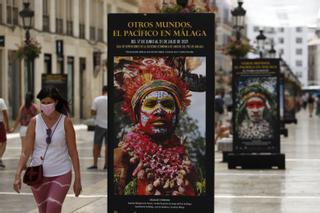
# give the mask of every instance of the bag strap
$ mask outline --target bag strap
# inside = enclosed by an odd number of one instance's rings
[[[47,143],[46,149],[43,157],[41,158],[42,162],[42,164],[44,160],[49,146],[51,142],[52,137],[60,121],[62,117],[62,115],[60,115],[59,119],[54,128],[54,129],[49,137],[50,137],[50,143]]]

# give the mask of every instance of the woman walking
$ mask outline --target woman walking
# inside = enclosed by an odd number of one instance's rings
[[[314,104],[315,100],[310,92],[308,99],[308,105],[309,113],[309,117],[312,117],[314,109]]]
[[[34,95],[30,92],[27,92],[25,96],[25,101],[23,105],[21,106],[20,106],[16,120],[11,130],[9,131],[14,132],[18,125],[20,124],[20,136],[22,144],[22,149],[23,151],[24,142],[24,138],[25,138],[28,125],[33,117],[39,113],[37,106],[33,103],[34,99]]]
[[[61,96],[56,88],[43,88],[36,97],[41,101],[40,107],[41,113],[34,117],[30,122],[27,130],[24,149],[23,149],[17,169],[13,186],[15,191],[19,193],[21,189],[21,173],[30,155],[32,155],[31,166],[43,165],[43,180],[38,184],[31,187],[31,189],[40,213],[57,213],[61,212],[63,202],[70,187],[72,176],[72,166],[74,170],[75,176],[73,187],[75,196],[79,196],[82,189],[81,184],[79,159],[77,150],[75,133],[72,122],[67,116],[69,109],[67,101]]]

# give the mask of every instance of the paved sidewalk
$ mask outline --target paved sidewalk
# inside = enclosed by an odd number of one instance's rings
[[[80,213],[103,213],[107,212],[107,172],[102,169],[104,165],[104,158],[99,158],[99,169],[94,171],[88,171],[86,168],[92,164],[92,148],[93,132],[88,132],[85,125],[75,125],[77,137],[77,143],[80,159],[81,170],[83,191],[81,195],[77,198],[74,196],[72,187],[71,186],[61,212],[66,213],[74,212]],[[13,179],[15,174],[15,170],[18,162],[21,150],[20,139],[18,133],[8,134],[7,149],[3,158],[4,163],[7,167],[3,170],[0,170],[0,213],[23,213],[27,212],[29,213],[38,212],[30,189],[29,187],[23,184],[22,191],[19,195],[12,189]],[[103,156],[104,151],[100,152]]]
[[[286,170],[227,170],[227,163],[221,163],[222,158],[221,153],[216,152],[215,173],[215,213],[257,213],[320,213],[320,183],[319,179],[320,175],[320,117],[314,116],[310,119],[306,111],[302,111],[297,115],[298,121],[297,125],[293,124],[287,125],[289,135],[286,139],[281,135],[281,152],[286,154]]]

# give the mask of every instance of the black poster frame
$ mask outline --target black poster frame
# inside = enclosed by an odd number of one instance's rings
[[[233,114],[233,127],[234,131],[233,148],[233,153],[280,153],[280,124],[279,91],[280,69],[280,59],[267,59],[263,58],[261,59],[234,59],[233,62],[233,101],[234,105]],[[275,78],[275,87],[273,96],[276,107],[272,110],[275,110],[273,118],[269,127],[272,132],[272,137],[265,139],[257,139],[247,138],[240,138],[240,122],[236,120],[237,115],[237,111],[240,105],[240,94],[238,94],[238,89],[240,93],[239,83],[248,81],[249,83],[250,79],[258,79],[263,78],[267,79],[270,78]]]
[[[199,13],[195,14],[108,14],[108,84],[109,88],[108,99],[108,168],[108,212],[113,213],[136,213],[155,212],[159,213],[166,212],[172,212],[177,213],[181,212],[188,213],[193,213],[200,210],[204,213],[214,213],[214,158],[213,133],[214,129],[213,122],[214,72],[214,14],[204,14]],[[206,119],[199,122],[205,122],[205,136],[206,150],[205,160],[206,178],[205,195],[197,196],[158,196],[150,195],[146,196],[130,195],[115,195],[114,190],[113,152],[116,142],[114,119],[115,102],[118,97],[114,85],[114,58],[119,56],[141,56],[145,57],[160,56],[183,56],[206,57],[206,69],[205,100],[206,103],[204,107]],[[182,29],[177,26],[177,29],[172,28],[168,30],[179,30],[181,31],[173,39],[188,41],[188,46],[174,48],[173,44],[169,44],[155,48],[150,47],[151,44],[147,44],[134,46],[136,40],[157,39],[172,39],[172,37],[158,35],[154,37],[135,37],[135,35],[127,36],[123,35],[124,30],[133,30],[138,33],[143,31],[142,27],[132,25],[133,27],[128,29],[128,22],[133,23],[169,22],[174,23],[186,23],[194,29],[198,29],[202,32],[205,31],[201,38],[195,35],[181,33]],[[155,30],[150,27],[147,30]]]

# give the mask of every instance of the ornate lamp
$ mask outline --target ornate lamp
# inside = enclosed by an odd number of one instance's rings
[[[23,24],[23,28],[26,29],[26,42],[30,40],[30,35],[29,31],[32,27],[32,22],[34,15],[34,11],[29,8],[30,4],[29,2],[25,2],[23,3],[24,7],[19,13],[19,14],[22,18]]]
[[[240,40],[240,32],[244,27],[245,22],[243,21],[246,19],[244,19],[246,12],[242,6],[243,2],[239,1],[238,2],[238,7],[237,7],[231,11],[232,17],[233,26],[236,30],[236,34],[237,40]]]
[[[264,48],[266,37],[263,33],[263,30],[259,30],[259,34],[256,38],[258,46],[260,58],[264,57],[263,56],[263,51],[262,51]]]

